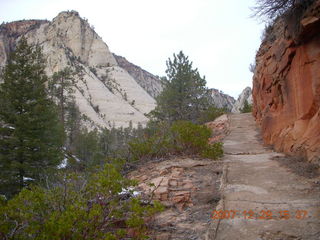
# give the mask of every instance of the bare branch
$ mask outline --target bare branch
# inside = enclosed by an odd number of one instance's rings
[[[282,15],[288,11],[288,10],[292,10],[296,8],[302,7],[306,7],[312,4],[315,0],[256,0],[256,5],[252,8],[253,12],[254,12],[252,16],[255,17],[262,19],[266,18],[267,22],[269,20],[273,20],[277,17]]]

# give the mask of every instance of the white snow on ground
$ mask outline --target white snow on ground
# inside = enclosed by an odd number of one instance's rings
[[[129,187],[128,189],[123,188],[121,192],[119,193],[120,195],[123,194],[128,194],[132,195],[131,194],[135,197],[140,195],[142,193],[138,191],[134,191],[134,188],[133,187]]]
[[[61,169],[66,167],[68,163],[68,158],[65,157],[63,161],[56,167],[59,169]]]
[[[23,177],[23,181],[26,181],[24,182],[29,181],[33,181],[35,179],[27,177]]]

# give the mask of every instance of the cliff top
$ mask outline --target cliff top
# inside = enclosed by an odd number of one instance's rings
[[[0,26],[0,33],[5,33],[12,37],[16,36],[17,37],[24,34],[33,29],[41,25],[42,24],[50,22],[47,20],[37,20],[33,19],[31,20],[23,20],[15,21],[7,23],[2,23]]]

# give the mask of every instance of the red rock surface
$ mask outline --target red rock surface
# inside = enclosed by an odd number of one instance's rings
[[[140,197],[147,202],[154,200],[158,200],[166,207],[164,211],[158,214],[150,221],[148,225],[151,230],[150,234],[152,238],[157,240],[178,239],[204,239],[211,221],[211,214],[220,199],[220,191],[223,162],[194,157],[176,157],[163,161],[150,162],[144,163],[135,170],[129,173],[128,177],[132,179],[138,180],[139,184],[136,189],[140,193]],[[210,140],[210,143],[221,141],[229,131],[230,123],[228,115],[222,115],[214,121],[205,124],[213,131],[213,136]]]
[[[32,28],[40,25],[40,24],[48,22],[49,21],[43,20],[20,20],[22,21],[17,21],[4,24],[1,25],[1,32],[5,32],[4,31],[12,35],[20,36],[28,31]]]
[[[127,176],[132,179],[138,180],[139,184],[136,189],[141,193],[140,197],[147,202],[151,200],[158,200],[166,207],[164,211],[158,214],[148,221],[148,224],[152,238],[157,240],[178,239],[203,239],[211,221],[211,214],[220,198],[221,175],[223,166],[222,162],[198,158],[182,158],[176,157],[165,161],[145,163]]]
[[[225,114],[210,122],[206,123],[205,125],[212,130],[212,136],[209,140],[209,144],[212,144],[216,142],[221,142],[228,133],[229,132],[230,122],[228,116]]]
[[[43,20],[24,20],[20,21],[17,21],[9,23],[4,23],[0,25],[0,63],[6,63],[8,54],[15,49],[15,43],[16,45],[15,39],[26,33],[30,30],[38,27],[42,24],[47,22],[49,21]],[[0,70],[2,66],[0,64]]]
[[[318,162],[320,158],[320,0],[315,5],[311,16],[307,16],[301,21],[302,29],[299,38],[303,40],[300,44],[296,44],[295,41],[289,38],[285,39],[285,34],[278,35],[275,41],[271,43],[266,41],[262,44],[257,55],[257,65],[253,81],[253,97],[254,105],[253,114],[260,125],[262,129],[263,138],[266,143],[274,146],[275,150],[284,152],[293,155],[306,157],[310,161]]]

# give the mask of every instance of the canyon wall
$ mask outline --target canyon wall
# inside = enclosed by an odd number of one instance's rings
[[[300,23],[299,30],[294,36],[289,34],[289,29],[285,22],[280,20],[275,23],[267,34],[256,56],[256,67],[253,79],[253,101],[254,103],[253,114],[257,122],[261,127],[264,140],[266,144],[273,145],[275,150],[284,152],[292,155],[304,157],[310,161],[319,163],[320,159],[320,1],[316,1],[304,14]]]

